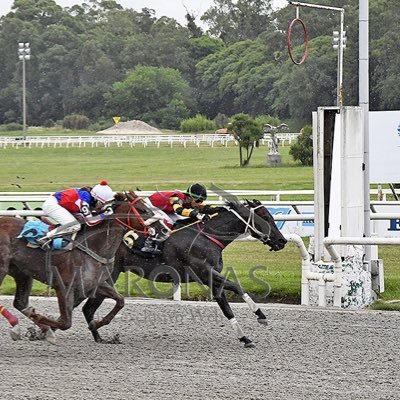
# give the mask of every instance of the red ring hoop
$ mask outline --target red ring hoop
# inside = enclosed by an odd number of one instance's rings
[[[290,25],[288,31],[288,49],[289,55],[291,59],[294,64],[299,65],[303,64],[307,57],[308,53],[308,32],[305,23],[298,17],[294,19],[293,20]],[[293,57],[291,46],[291,34],[293,26],[297,23],[298,22],[299,22],[303,28],[305,41],[305,48],[302,59],[298,62]]]

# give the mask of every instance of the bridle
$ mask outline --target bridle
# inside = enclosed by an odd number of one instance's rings
[[[126,222],[120,218],[116,216],[115,220],[121,225],[127,228],[127,229],[142,233],[147,236],[149,233],[149,229],[145,222],[145,221],[135,206],[135,204],[139,202],[141,198],[137,196],[135,197],[128,193],[125,193],[129,204],[129,209],[127,215]],[[142,230],[132,226],[129,222],[132,218],[136,219],[143,228]]]
[[[255,214],[256,216],[255,210],[263,205],[261,205],[253,208],[251,207],[248,208],[249,212],[249,216],[247,221],[235,210],[231,208],[225,208],[230,212],[234,214],[236,218],[243,222],[245,226],[245,230],[242,234],[249,234],[253,233],[266,245],[270,239],[271,228],[268,223],[269,229],[269,233],[265,234],[257,229],[255,226]],[[204,232],[204,230],[201,226],[200,221],[196,222],[196,223],[199,230],[202,235],[205,236],[216,244],[224,250],[225,246],[222,243],[209,233]]]
[[[234,214],[237,218],[245,224],[245,230],[244,234],[250,234],[251,236],[251,232],[258,236],[263,243],[267,243],[268,242],[270,238],[271,228],[269,224],[268,223],[269,229],[269,233],[265,234],[257,229],[255,226],[255,214],[256,216],[255,210],[261,206],[258,206],[253,208],[251,207],[248,208],[249,212],[249,216],[247,220],[247,221],[235,210],[230,208],[227,210]]]

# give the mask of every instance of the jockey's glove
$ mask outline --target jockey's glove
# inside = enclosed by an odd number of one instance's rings
[[[200,209],[200,212],[204,214],[212,214],[217,213],[223,209],[225,208],[217,206],[210,205],[206,205]]]
[[[204,214],[197,214],[197,217],[200,221],[205,222],[209,221],[211,219],[210,215]]]
[[[109,206],[105,208],[104,212],[103,212],[100,214],[99,215],[100,219],[104,219],[108,216],[113,214],[113,210],[111,206]]]
[[[106,215],[111,215],[113,214],[113,210],[111,206],[107,206],[104,211],[103,213]]]

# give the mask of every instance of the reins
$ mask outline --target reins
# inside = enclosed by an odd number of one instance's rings
[[[129,210],[127,214],[127,222],[118,217],[115,218],[118,223],[127,228],[130,230],[133,230],[137,232],[142,233],[147,236],[149,230],[144,220],[141,215],[136,208],[135,204],[142,198],[138,197],[130,199],[129,197],[133,197],[128,195],[127,194],[129,205],[130,205]],[[129,224],[130,214],[133,213],[135,218],[139,221],[140,224],[143,228],[143,230],[133,227]]]
[[[235,215],[235,217],[245,224],[245,229],[244,234],[248,234],[250,230],[264,240],[268,240],[270,234],[266,235],[255,227],[255,223],[254,219],[256,214],[255,215],[255,211],[259,206],[258,206],[254,208],[249,207],[249,216],[247,221],[236,211],[230,208],[227,210]],[[201,221],[195,221],[184,226],[171,231],[171,234],[187,228],[196,224],[198,229],[202,235],[206,237],[210,240],[216,244],[223,250],[226,246],[213,236],[205,232],[201,225],[200,226]],[[218,212],[209,216],[212,218],[218,215]]]
[[[261,238],[264,238],[266,235],[269,240],[269,234],[267,235],[257,229],[255,226],[254,217],[255,219],[255,208],[249,208],[249,217],[247,221],[242,217],[239,213],[232,209],[229,209],[230,213],[231,212],[240,220],[245,224],[245,235],[249,230],[253,232]]]
[[[200,224],[201,222],[202,221],[198,220],[179,228],[175,229],[170,232],[172,234],[184,229],[185,229],[196,224]],[[215,214],[210,215],[210,219],[218,215],[218,213],[213,213]]]
[[[195,222],[198,224],[197,226],[201,234],[206,237],[210,240],[216,244],[223,250],[226,246],[219,241],[219,240],[212,236],[204,232],[204,231],[200,225],[200,221]]]

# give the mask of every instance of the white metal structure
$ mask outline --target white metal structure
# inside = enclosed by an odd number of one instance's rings
[[[298,7],[305,7],[325,10],[336,11],[340,12],[340,26],[338,46],[338,60],[337,83],[337,106],[343,106],[343,65],[344,35],[344,9],[342,8],[328,6],[309,3],[305,3],[293,1],[289,1],[289,3],[297,7],[297,16],[298,14]]]
[[[363,127],[362,110],[358,107],[319,107],[317,112],[313,113],[314,172],[315,232],[315,260],[324,259],[324,249],[323,238],[329,235],[340,236],[362,236],[364,231],[363,216],[364,207],[363,194],[363,142],[362,131]],[[346,255],[343,250],[342,256]]]

